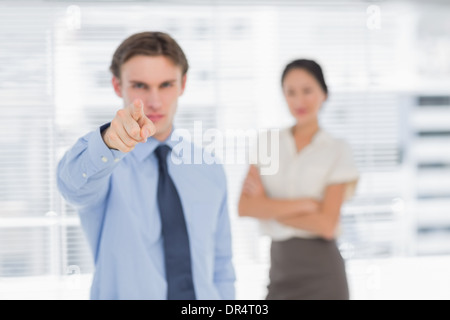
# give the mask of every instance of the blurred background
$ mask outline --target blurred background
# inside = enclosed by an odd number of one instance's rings
[[[276,128],[293,123],[281,93],[280,78],[283,67],[294,58],[312,58],[322,65],[331,93],[321,115],[322,126],[335,135],[346,139],[352,146],[361,175],[356,196],[344,206],[342,213],[343,232],[338,240],[342,254],[347,262],[352,299],[450,299],[450,18],[450,1],[275,0],[121,1],[0,1],[0,299],[88,299],[93,263],[75,210],[63,201],[56,188],[56,164],[64,152],[80,136],[112,119],[123,103],[114,93],[108,68],[114,50],[124,38],[134,32],[156,30],[168,32],[180,43],[190,62],[186,92],[181,98],[175,125],[191,130],[195,121],[202,121],[203,129],[216,128],[220,130]],[[241,184],[247,169],[246,164],[226,164],[229,189],[229,205],[232,222],[238,299],[263,299],[266,289],[270,240],[260,234],[256,220],[237,217],[237,204]]]

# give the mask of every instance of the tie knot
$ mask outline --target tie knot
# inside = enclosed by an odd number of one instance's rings
[[[161,167],[166,167],[166,161],[168,153],[172,150],[171,149],[168,145],[164,144],[159,146],[155,149],[155,153],[159,163],[160,168]]]

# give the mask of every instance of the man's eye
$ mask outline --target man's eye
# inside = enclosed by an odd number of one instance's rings
[[[133,85],[133,88],[137,88],[140,89],[145,88],[145,85],[141,83],[137,83]]]
[[[172,83],[163,83],[161,86],[161,88],[165,88],[173,86],[172,85]]]

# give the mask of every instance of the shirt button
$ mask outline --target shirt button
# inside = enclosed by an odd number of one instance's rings
[[[86,173],[82,173],[83,178],[86,178],[87,176],[87,174]]]
[[[117,162],[121,160],[120,158],[115,158],[114,161]]]
[[[108,158],[104,156],[100,159],[105,163],[108,161]]]

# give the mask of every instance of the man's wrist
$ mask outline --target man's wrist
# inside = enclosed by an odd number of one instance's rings
[[[103,138],[103,135],[107,128],[109,128],[111,124],[111,122],[110,122],[103,124],[100,128],[100,132]]]
[[[103,141],[107,147],[111,149],[107,143],[106,142],[105,138],[105,134],[108,128],[110,127],[111,123],[109,122],[104,124],[100,127],[100,134]]]

